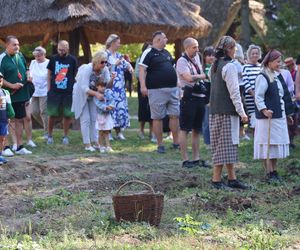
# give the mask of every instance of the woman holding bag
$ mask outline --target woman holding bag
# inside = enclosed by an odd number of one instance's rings
[[[291,99],[286,85],[277,75],[276,71],[279,71],[281,60],[281,53],[276,50],[270,50],[262,62],[263,67],[262,71],[256,79],[255,86],[255,93],[256,115],[257,120],[254,138],[254,159],[263,159],[265,167],[267,171],[267,177],[268,181],[278,181],[280,179],[276,170],[277,166],[277,159],[282,158],[286,158],[289,154],[289,138],[287,124],[287,117],[292,121],[289,115],[293,112],[290,108]]]

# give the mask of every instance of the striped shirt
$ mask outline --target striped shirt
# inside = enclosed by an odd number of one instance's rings
[[[245,102],[247,110],[248,115],[253,113],[255,112],[255,108],[254,97],[249,94],[249,90],[255,90],[255,81],[258,74],[260,73],[261,69],[261,64],[257,63],[258,64],[245,64],[243,67],[243,74],[242,74],[244,89],[245,87],[244,97],[245,95]]]

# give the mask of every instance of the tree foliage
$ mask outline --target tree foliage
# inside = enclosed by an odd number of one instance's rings
[[[286,56],[297,56],[299,52],[300,48],[300,23],[297,17],[300,13],[296,10],[292,8],[289,4],[284,4],[280,9],[277,14],[278,14],[278,20],[267,21],[268,31],[266,37],[266,42],[270,48],[275,48],[281,51]]]

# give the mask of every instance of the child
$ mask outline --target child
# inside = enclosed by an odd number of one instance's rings
[[[8,112],[7,113],[7,108],[11,108],[10,112],[14,117],[14,112],[12,108],[11,103],[10,96],[8,91],[4,89],[2,89],[3,81],[3,76],[1,72],[0,73],[0,165],[8,163],[7,162],[7,161],[2,155],[2,153],[6,137],[8,133],[8,119],[10,118]]]
[[[99,131],[99,137],[100,153],[111,152],[113,151],[110,145],[109,137],[110,131],[114,126],[114,122],[112,117],[111,115],[115,106],[112,90],[107,88],[106,87],[106,83],[102,77],[100,77],[96,80],[95,85],[96,87],[98,92],[104,95],[104,100],[102,101],[94,97],[94,101],[97,107],[96,129]]]

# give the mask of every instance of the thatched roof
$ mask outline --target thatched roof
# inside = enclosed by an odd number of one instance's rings
[[[193,0],[194,3],[200,5],[202,10],[201,15],[206,19],[213,24],[212,29],[208,37],[199,41],[202,47],[209,45],[216,44],[220,37],[221,37],[227,33],[234,20],[237,16],[241,8],[241,0],[225,0],[221,1],[217,0],[209,0],[211,1],[203,0]],[[250,18],[250,24],[262,39],[266,32],[266,27],[264,18],[265,14],[265,9],[263,4],[253,0],[249,0]]]
[[[200,7],[194,4],[184,0],[150,0],[146,1],[134,0],[80,0],[76,1],[68,0],[42,0],[38,1],[26,0],[19,1],[3,0],[0,3],[1,14],[0,25],[0,38],[3,39],[8,35],[15,34],[22,42],[26,41],[41,40],[45,34],[54,34],[67,32],[79,27],[84,27],[90,43],[99,42],[104,42],[109,33],[116,33],[120,35],[123,43],[136,42],[143,42],[151,37],[151,33],[159,29],[164,30],[171,41],[191,35],[199,38],[207,35],[212,25],[199,15],[200,11]]]

